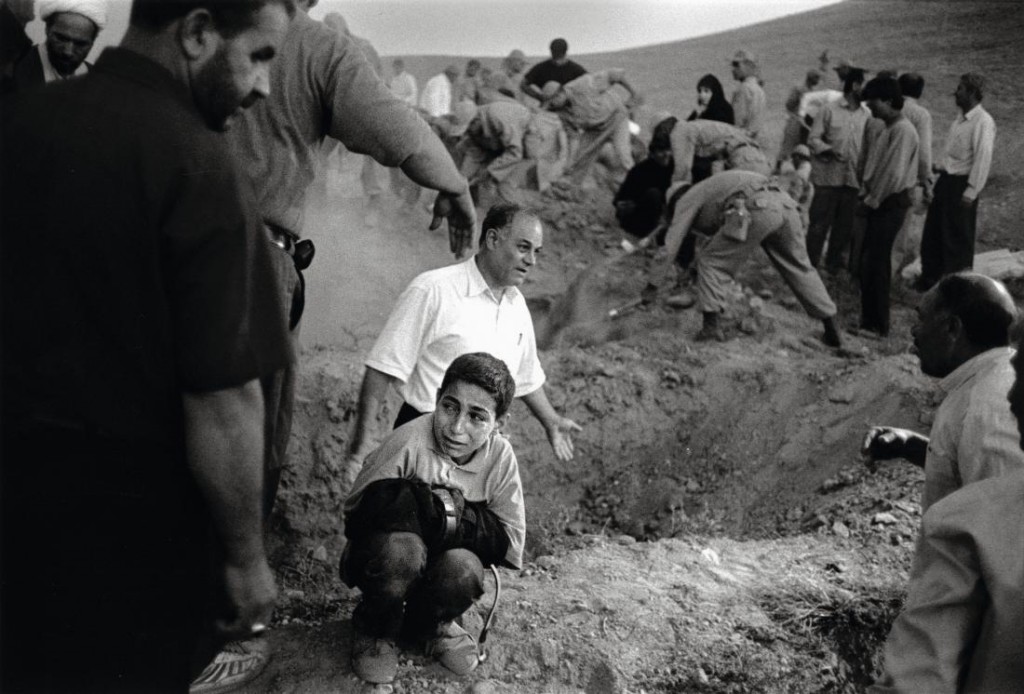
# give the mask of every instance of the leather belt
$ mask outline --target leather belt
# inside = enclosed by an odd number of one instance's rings
[[[444,527],[444,540],[447,540],[453,536],[456,530],[457,514],[456,507],[451,492],[447,489],[440,487],[436,487],[431,490],[434,495],[442,501],[445,510]]]

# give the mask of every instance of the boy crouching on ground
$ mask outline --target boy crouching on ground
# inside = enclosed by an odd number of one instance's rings
[[[478,647],[473,637],[454,621],[482,595],[484,566],[495,564],[520,568],[525,534],[525,509],[517,461],[510,443],[498,431],[514,398],[515,384],[504,362],[486,353],[470,353],[456,358],[447,370],[438,393],[436,410],[395,429],[367,459],[345,505],[347,544],[339,566],[343,582],[362,591],[362,600],[353,613],[353,669],[358,676],[371,683],[392,682],[397,669],[397,639],[426,643],[426,651],[454,673],[464,676],[478,664]]]

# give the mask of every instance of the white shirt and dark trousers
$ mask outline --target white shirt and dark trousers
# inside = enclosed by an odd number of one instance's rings
[[[993,153],[996,128],[993,118],[978,104],[967,112],[957,116],[951,127],[946,141],[944,154],[939,163],[939,176],[936,182],[924,227],[921,246],[922,273],[920,281],[922,289],[930,288],[944,275],[972,268],[975,242],[978,198],[987,181]],[[970,205],[963,205],[962,199],[972,200]]]
[[[528,395],[543,386],[546,378],[538,357],[533,323],[524,297],[516,287],[507,287],[499,297],[489,288],[472,257],[466,261],[423,273],[415,278],[402,294],[370,353],[365,365],[402,381],[400,392],[405,400],[395,423],[395,427],[434,409],[438,389],[447,368],[456,357],[469,352],[487,352],[505,362],[516,383],[515,397]]]

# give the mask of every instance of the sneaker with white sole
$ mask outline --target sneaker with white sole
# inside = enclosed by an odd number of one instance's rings
[[[270,658],[269,640],[264,636],[256,638],[229,642],[223,648],[192,683],[189,688],[189,694],[219,694],[232,691],[256,678],[264,669]]]
[[[373,637],[356,630],[353,635],[352,658],[352,664],[353,670],[358,677],[367,682],[375,684],[384,684],[391,683],[396,676],[398,664],[397,648],[395,642],[391,640]]]
[[[439,624],[436,633],[426,644],[426,654],[433,657],[454,674],[461,676],[466,675],[473,671],[480,662],[477,642],[464,628],[453,621]]]

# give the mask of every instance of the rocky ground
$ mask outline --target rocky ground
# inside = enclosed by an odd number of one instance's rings
[[[882,422],[927,430],[934,402],[933,382],[922,376],[906,347],[915,294],[902,288],[896,293],[894,337],[882,341],[849,336],[844,350],[830,350],[819,341],[820,325],[804,316],[763,255],[754,259],[740,277],[727,318],[727,343],[694,343],[700,315],[660,306],[608,320],[607,310],[635,297],[644,281],[645,256],[623,256],[610,213],[610,192],[599,187],[583,191],[557,190],[539,198],[549,235],[542,272],[525,288],[550,347],[543,355],[553,404],[584,427],[572,463],[555,462],[539,427],[519,403],[507,432],[519,456],[529,513],[528,565],[521,573],[503,572],[504,589],[486,663],[466,682],[451,679],[418,653],[406,655],[393,691],[606,692],[860,691],[873,675],[879,644],[898,609],[919,517],[919,471],[904,463],[888,464],[872,474],[858,459],[859,442],[869,424]],[[351,347],[319,347],[305,352],[290,467],[272,520],[273,556],[284,594],[273,633],[280,653],[254,692],[366,691],[349,670],[349,616],[358,596],[335,577],[343,542],[344,452],[355,406],[362,352]],[[828,280],[843,310],[855,317],[856,292],[844,278]],[[584,278],[566,293],[567,278],[580,277]]]

